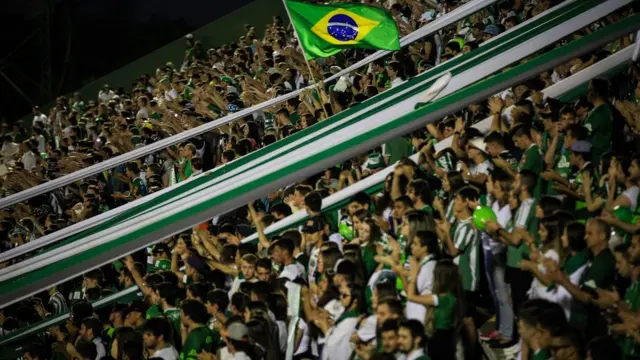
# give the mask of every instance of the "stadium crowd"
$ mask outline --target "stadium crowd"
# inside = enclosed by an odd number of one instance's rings
[[[296,359],[435,359],[475,359],[481,357],[480,343],[496,349],[514,349],[520,359],[639,359],[640,233],[637,225],[640,171],[637,142],[640,131],[640,66],[633,64],[609,80],[593,79],[585,95],[571,103],[544,97],[540,91],[630,45],[634,39],[625,37],[592,54],[578,58],[427,127],[400,138],[169,239],[0,311],[0,335],[10,335],[51,316],[70,312],[69,320],[25,341],[24,359],[200,359],[283,359],[288,348]],[[260,38],[252,25],[236,43],[205,51],[193,36],[187,35],[184,61],[178,69],[170,63],[136,80],[130,93],[107,86],[93,99],[60,97],[47,115],[35,107],[30,137],[21,123],[2,126],[3,197],[151,143],[310,84],[310,75],[290,28],[277,17]],[[504,1],[372,64],[361,72],[322,84],[320,88],[197,138],[1,211],[0,251],[5,251],[190,178],[285,138],[452,58],[475,50],[478,45],[553,6],[559,1]],[[450,0],[433,7],[427,1],[385,1],[403,36],[462,3]],[[398,164],[379,194],[358,193],[340,211],[322,212],[322,199],[392,164]],[[316,79],[324,79],[371,53],[366,49],[350,49],[337,56],[309,63]],[[311,216],[302,226],[268,237],[263,230],[273,223],[303,209]],[[557,44],[562,45],[636,12],[637,4],[603,19]],[[90,303],[135,285],[141,290],[134,298],[98,309]],[[472,221],[477,206],[491,207],[497,218],[480,226]],[[301,286],[299,305],[288,298],[290,282]],[[471,126],[491,117],[491,131],[485,135]],[[434,144],[452,136],[452,146],[435,153]],[[290,318],[293,308],[300,308],[301,318],[292,324]],[[241,241],[257,231],[258,243]],[[417,163],[407,157],[418,153]]]

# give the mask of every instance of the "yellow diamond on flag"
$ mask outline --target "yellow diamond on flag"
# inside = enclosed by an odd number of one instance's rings
[[[377,21],[371,20],[344,9],[337,9],[327,14],[317,23],[310,30],[324,40],[332,44],[339,45],[344,45],[357,44],[372,30],[380,23]]]

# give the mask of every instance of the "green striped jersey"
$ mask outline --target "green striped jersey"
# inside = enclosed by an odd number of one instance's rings
[[[479,264],[480,241],[479,232],[472,225],[472,218],[470,217],[467,219],[458,221],[453,238],[454,246],[461,252],[458,256],[454,258],[454,262],[459,268],[462,275],[463,284],[463,288],[468,291],[476,291],[479,285],[480,263]]]
[[[530,198],[525,200],[521,201],[520,205],[516,211],[515,215],[505,228],[506,231],[511,233],[517,228],[521,228],[526,230],[533,236],[537,235],[533,228],[535,217],[535,210],[536,202],[534,198]],[[528,246],[523,242],[518,246],[509,245],[507,249],[507,266],[512,267],[517,267],[519,262],[522,260],[522,254],[530,252]]]
[[[52,310],[53,314],[58,314],[65,313],[68,311],[68,307],[66,301],[64,297],[60,292],[56,292],[55,294],[50,297],[49,302],[50,309]]]

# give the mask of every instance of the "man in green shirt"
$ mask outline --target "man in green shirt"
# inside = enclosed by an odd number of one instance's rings
[[[206,326],[209,317],[205,305],[196,300],[185,300],[181,305],[180,313],[181,325],[181,331],[183,342],[182,350],[180,354],[180,360],[198,360],[197,355],[203,351],[215,353],[213,341],[213,334],[210,329]]]
[[[410,156],[412,153],[412,146],[411,142],[403,137],[399,137],[393,139],[386,143],[382,147],[382,153],[386,164],[389,165],[395,164],[396,162],[402,158]]]
[[[176,286],[168,282],[164,282],[156,286],[152,297],[161,310],[163,315],[170,321],[174,328],[175,340],[178,349],[180,349],[181,322],[180,315],[180,311],[177,306],[180,299]]]
[[[599,219],[593,218],[588,220],[586,227],[585,239],[592,258],[582,275],[578,284],[573,284],[565,273],[557,269],[549,272],[550,279],[570,292],[573,298],[569,322],[578,329],[587,330],[587,335],[597,335],[604,331],[608,328],[597,322],[597,317],[589,304],[594,302],[596,289],[608,289],[614,284],[616,269],[615,258],[608,246],[608,242],[611,231],[609,226]]]
[[[531,128],[526,125],[522,125],[515,128],[512,133],[512,138],[516,147],[517,147],[523,151],[523,155],[517,168],[518,171],[526,170],[538,174],[543,170],[543,162],[539,147],[534,141],[531,134]]]
[[[516,147],[522,150],[523,154],[517,167],[518,173],[524,170],[532,172],[538,176],[543,170],[544,166],[543,158],[539,147],[535,142],[531,134],[531,127],[527,125],[522,125],[515,128],[512,132],[512,138]],[[539,199],[541,194],[542,182],[542,178],[539,176],[536,188],[534,190],[533,197]]]
[[[593,162],[599,165],[600,157],[611,148],[612,133],[613,127],[613,115],[612,110],[608,102],[608,81],[601,79],[593,79],[589,84],[587,94],[588,101],[594,106],[589,112],[585,120],[584,126],[589,130],[591,141],[593,145],[592,154]]]

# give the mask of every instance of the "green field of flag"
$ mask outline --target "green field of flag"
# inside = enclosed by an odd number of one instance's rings
[[[337,3],[329,5],[310,4],[292,0],[285,0],[293,24],[299,37],[307,59],[320,58],[331,56],[346,48],[355,47],[395,51],[400,49],[399,36],[396,24],[392,16],[382,8],[355,3]]]

